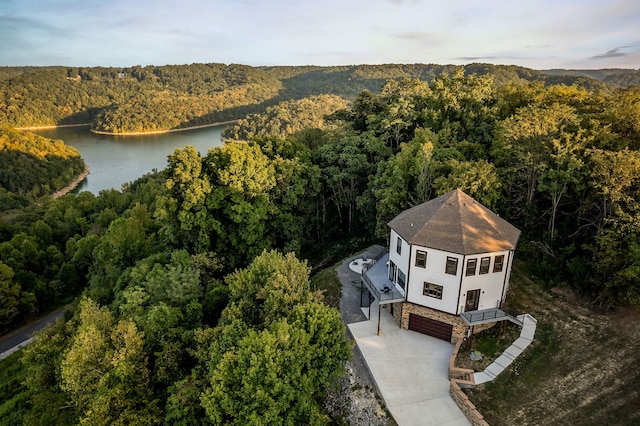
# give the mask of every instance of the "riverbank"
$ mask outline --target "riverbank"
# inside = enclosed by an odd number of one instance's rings
[[[186,131],[218,126],[223,125],[234,123],[239,120],[228,120],[230,121],[212,123],[208,124],[172,129],[152,131],[132,132],[125,132],[121,133],[100,131],[92,129],[89,130],[95,134],[114,136],[139,136],[159,134],[163,134]]]
[[[15,129],[20,130],[25,130],[29,131],[38,130],[43,130],[61,128],[85,127],[91,126],[91,123],[80,123],[76,124],[57,125],[45,126],[40,126],[22,127],[18,127]]]
[[[90,174],[90,170],[88,165],[85,165],[84,171],[74,179],[71,183],[60,190],[52,194],[52,198],[56,199],[68,193],[73,190]]]

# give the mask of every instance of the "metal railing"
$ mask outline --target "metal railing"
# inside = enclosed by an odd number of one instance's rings
[[[375,283],[369,276],[365,274],[363,269],[362,278],[366,286],[373,294],[380,303],[382,303],[394,300],[404,299],[404,295],[389,281],[389,283]]]
[[[499,321],[508,320],[514,323],[519,326],[522,326],[522,322],[514,316],[507,313],[501,309],[496,308],[494,309],[490,309],[478,311],[471,311],[462,313],[461,316],[468,324],[475,324],[493,321]]]

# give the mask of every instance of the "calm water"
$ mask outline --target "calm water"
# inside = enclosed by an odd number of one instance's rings
[[[90,175],[79,186],[78,191],[90,191],[97,195],[100,190],[114,188],[120,190],[123,183],[130,182],[155,169],[160,170],[167,167],[167,156],[173,152],[175,148],[182,148],[188,145],[193,145],[203,156],[211,148],[222,145],[221,134],[225,125],[211,127],[171,133],[140,136],[111,136],[94,134],[84,127],[50,129],[37,131],[40,135],[55,139],[62,139],[67,144],[76,148],[90,168]]]

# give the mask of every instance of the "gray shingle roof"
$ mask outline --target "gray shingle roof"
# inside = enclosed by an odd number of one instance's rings
[[[389,222],[388,226],[394,230],[405,240],[409,243],[459,254],[467,255],[515,249],[521,232],[513,226],[460,190],[456,189],[446,194],[406,210]]]

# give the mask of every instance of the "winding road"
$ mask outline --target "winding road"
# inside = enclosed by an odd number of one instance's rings
[[[48,324],[53,323],[64,314],[66,307],[57,310],[50,314],[34,322],[24,326],[4,336],[0,337],[0,360],[4,359],[23,347],[31,343],[32,339],[34,333],[42,329]]]

